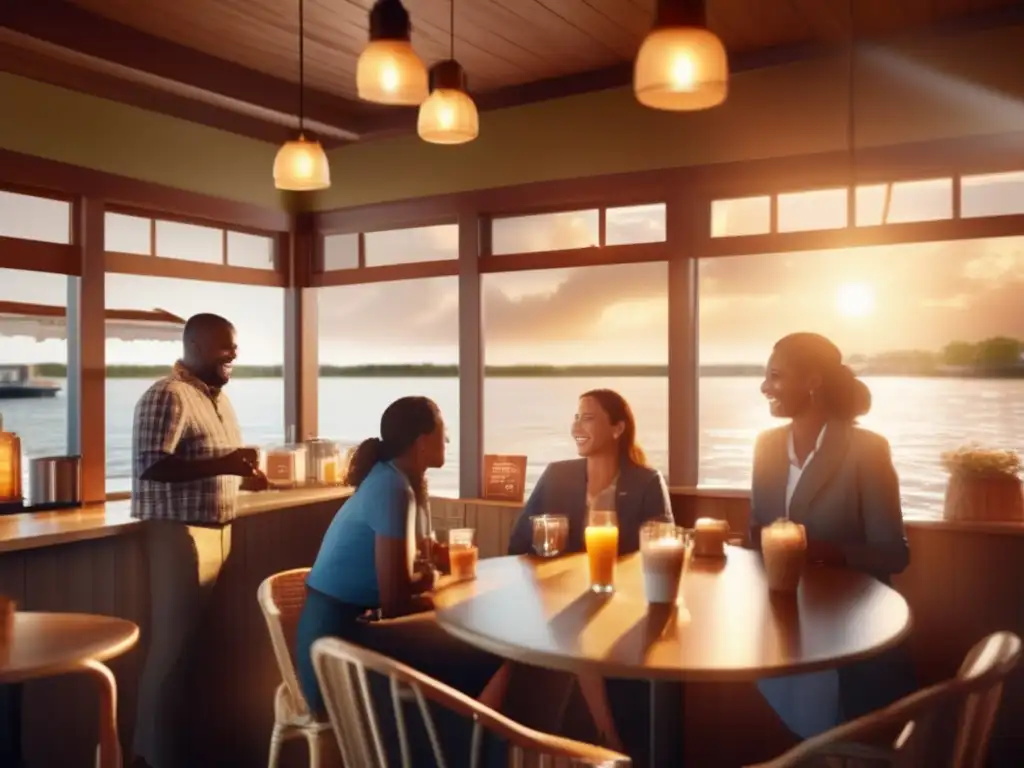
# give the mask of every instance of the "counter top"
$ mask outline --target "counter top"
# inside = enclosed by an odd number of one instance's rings
[[[100,538],[116,535],[142,523],[130,517],[131,504],[128,499],[84,506],[78,509],[0,516],[0,554]],[[256,493],[241,492],[236,520],[265,512],[347,498],[353,489],[342,487],[325,488],[305,488],[283,491],[268,491]]]

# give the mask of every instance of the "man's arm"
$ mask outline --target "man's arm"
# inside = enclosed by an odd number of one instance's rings
[[[247,474],[241,471],[243,462],[236,452],[220,457],[204,459],[185,459],[175,454],[185,428],[184,410],[180,397],[173,389],[164,387],[150,390],[141,399],[135,410],[134,438],[136,446],[136,471],[142,479],[168,483],[186,482],[224,475]]]

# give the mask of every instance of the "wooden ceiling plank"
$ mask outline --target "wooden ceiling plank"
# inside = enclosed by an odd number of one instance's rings
[[[89,13],[74,5],[53,0],[32,0],[32,3],[7,3],[0,5],[0,25],[31,37],[90,56],[114,62],[119,65],[275,111],[293,115],[297,107],[297,95],[293,84],[186,47]],[[309,116],[324,123],[350,129],[357,126],[359,118],[336,99],[308,94]]]
[[[629,59],[633,57],[638,49],[646,32],[634,33],[616,23],[614,19],[598,10],[585,0],[536,0],[536,3],[567,23],[579,29],[592,39],[620,58]]]
[[[640,4],[647,6],[638,10],[638,5],[620,0],[582,0],[590,7],[605,17],[611,20],[614,24],[627,31],[640,40],[649,32],[652,26],[654,14],[653,1]]]

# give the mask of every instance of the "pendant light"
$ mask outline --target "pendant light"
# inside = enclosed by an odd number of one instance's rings
[[[639,103],[658,110],[689,111],[707,109],[721,104],[727,96],[728,82],[728,64],[726,51],[720,39],[706,27],[705,0],[658,0],[654,27],[642,43],[634,65],[634,91]]]
[[[360,99],[371,102],[390,105],[418,106],[428,97],[428,80],[426,68],[411,46],[411,24],[409,16],[400,0],[376,0],[369,14],[369,42],[357,61],[357,92]]]
[[[430,69],[430,96],[420,105],[417,126],[419,138],[431,143],[452,145],[465,143],[474,140],[479,135],[479,117],[475,103],[467,93],[465,72],[454,56],[455,33],[454,28],[454,0],[450,1],[450,59],[436,64]]]
[[[277,189],[291,191],[310,191],[324,189],[330,187],[330,172],[328,159],[319,141],[306,139],[303,132],[304,122],[304,0],[299,0],[299,133],[298,137],[283,144],[276,155],[273,167],[274,182]]]

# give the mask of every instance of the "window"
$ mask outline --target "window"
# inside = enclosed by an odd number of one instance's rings
[[[499,255],[576,249],[598,246],[600,241],[599,228],[599,210],[587,210],[498,218],[492,220],[492,254]]]
[[[129,491],[131,479],[131,447],[134,405],[152,382],[166,374],[181,354],[181,332],[184,321],[193,314],[212,311],[229,319],[237,329],[239,350],[232,381],[225,390],[235,408],[246,445],[267,446],[284,442],[284,389],[282,369],[284,357],[284,295],[282,289],[109,273],[106,277],[107,334],[106,348],[107,368],[106,393],[107,491]]]
[[[953,182],[951,178],[858,186],[856,192],[856,226],[874,226],[888,224],[942,220],[953,218]]]
[[[28,463],[31,458],[67,454],[68,427],[66,305],[69,277],[58,275],[0,268],[0,409],[5,429],[20,435],[25,479],[23,493],[28,494]]]
[[[222,264],[224,260],[224,235],[222,230],[204,226],[157,219],[155,227],[156,239],[155,250],[156,256],[205,263]]]
[[[848,189],[844,188],[778,194],[777,199],[777,212],[778,220],[777,231],[781,233],[825,230],[845,228],[847,224]]]
[[[445,466],[428,473],[431,495],[458,497],[459,486],[458,280],[455,276],[331,287],[319,289],[319,434],[352,447],[368,437],[379,436],[380,417],[388,404],[405,395],[424,395],[436,401],[444,417],[450,441]]]
[[[227,263],[232,266],[271,270],[275,270],[275,252],[274,241],[271,237],[228,231],[227,236]]]
[[[968,218],[1024,214],[1024,172],[1010,172],[993,174],[966,176],[961,177],[961,217]]]
[[[939,454],[974,439],[993,448],[1024,450],[1024,316],[1019,309],[1024,289],[1024,238],[995,239],[709,259],[700,263],[700,484],[749,489],[752,446],[757,433],[776,424],[759,389],[765,364],[775,341],[793,331],[815,331],[833,339],[873,392],[873,408],[860,422],[889,438],[900,479],[906,517],[940,517],[946,478]]]
[[[569,432],[579,395],[590,388],[607,387],[617,390],[630,402],[638,422],[638,439],[654,466],[667,473],[667,417],[668,395],[667,368],[667,263],[638,264],[487,274],[482,277],[486,361],[484,437],[486,453],[527,455],[527,494],[549,462],[576,456]]]
[[[71,240],[71,204],[65,201],[10,192],[0,190],[0,236],[60,244],[69,244]]]
[[[458,224],[441,225],[365,233],[365,266],[378,266],[448,260],[454,260],[458,258],[459,245]]]
[[[152,219],[110,212],[105,212],[104,217],[104,247],[105,251],[145,255],[152,255]]]
[[[354,234],[326,235],[323,240],[323,271],[353,269],[359,267],[359,234]]]
[[[717,200],[712,201],[711,212],[712,216],[711,237],[729,237],[766,234],[770,233],[772,229],[770,196],[740,198]]]
[[[605,209],[605,245],[614,245],[662,242],[666,241],[666,207],[664,203]]]

